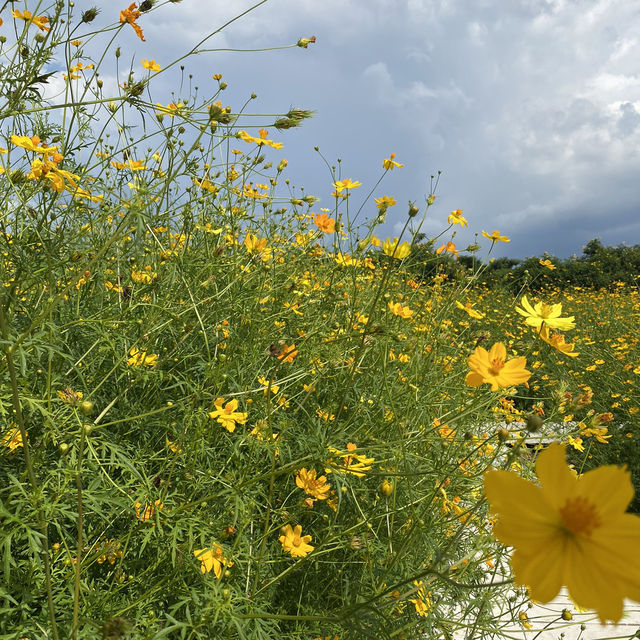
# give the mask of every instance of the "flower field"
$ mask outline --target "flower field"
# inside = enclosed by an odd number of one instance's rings
[[[258,126],[237,106],[225,105],[222,75],[211,77],[211,95],[154,96],[153,81],[170,62],[141,59],[121,83],[109,88],[100,75],[101,52],[91,51],[93,10],[75,13],[72,2],[2,13],[15,34],[2,40],[1,226],[0,551],[0,638],[295,639],[510,637],[504,620],[528,630],[527,602],[552,598],[566,584],[577,606],[595,610],[602,620],[620,620],[624,597],[640,600],[640,519],[626,510],[639,483],[639,290],[621,283],[613,290],[572,289],[514,293],[483,284],[483,262],[462,282],[440,273],[423,280],[415,260],[418,235],[426,215],[443,221],[435,255],[464,252],[453,243],[456,225],[471,224],[460,211],[440,212],[434,178],[424,208],[408,203],[399,239],[380,232],[387,216],[402,206],[383,188],[386,173],[402,170],[401,154],[379,159],[381,180],[373,190],[329,167],[321,203],[291,186],[283,138],[311,114],[295,108]],[[143,41],[145,12],[163,9],[148,0],[115,13],[113,29],[131,29]],[[36,86],[53,58],[64,64],[65,96],[45,101]],[[507,230],[482,232],[486,260],[495,243],[508,241]],[[145,117],[145,135],[130,124]],[[303,37],[296,45],[305,49],[316,40]],[[370,216],[356,225],[360,209]]]

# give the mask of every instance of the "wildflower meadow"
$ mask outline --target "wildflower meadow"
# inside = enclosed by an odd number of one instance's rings
[[[637,286],[520,288],[489,286],[484,278],[495,243],[508,242],[508,230],[478,230],[478,243],[465,248],[454,244],[456,227],[475,223],[462,212],[438,209],[438,173],[427,181],[427,194],[387,194],[384,177],[403,168],[401,149],[379,158],[380,182],[373,188],[327,162],[325,205],[291,185],[285,149],[312,111],[293,107],[274,117],[246,113],[252,94],[243,105],[225,103],[226,82],[243,83],[215,72],[197,92],[185,81],[170,95],[156,93],[156,76],[169,73],[180,79],[207,56],[194,48],[178,60],[129,60],[112,36],[128,29],[144,44],[145,17],[172,3],[147,0],[114,9],[109,28],[94,30],[97,9],[34,1],[5,3],[0,15],[0,269],[0,376],[0,639],[293,639],[317,640],[511,637],[539,632],[526,616],[530,601],[549,602],[566,586],[576,608],[552,619],[546,628],[565,628],[589,616],[616,622],[624,616],[624,598],[640,601],[639,445],[640,301]],[[449,278],[438,258],[475,255],[474,267],[462,278]],[[430,254],[419,250],[425,216],[442,222]],[[405,228],[397,238],[379,232],[391,210],[401,210]],[[319,44],[308,34],[287,46],[294,55]],[[62,94],[47,93],[53,74],[62,79]]]

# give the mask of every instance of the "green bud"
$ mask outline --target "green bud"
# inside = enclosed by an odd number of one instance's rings
[[[99,12],[99,9],[94,7],[83,12],[81,19],[81,23],[89,23],[93,21],[97,16]]]
[[[543,421],[541,417],[537,415],[533,414],[528,414],[525,418],[526,427],[527,431],[533,433],[537,432],[541,429],[543,425]]]

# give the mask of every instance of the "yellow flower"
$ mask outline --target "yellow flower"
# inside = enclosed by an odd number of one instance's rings
[[[483,347],[477,347],[468,360],[468,365],[472,371],[467,374],[465,381],[468,386],[476,387],[484,383],[491,384],[491,390],[496,391],[500,388],[504,388],[523,383],[529,379],[531,373],[525,369],[526,363],[526,357],[516,357],[506,362],[506,349],[503,343],[498,342],[493,345],[488,353]]]
[[[238,407],[238,402],[235,398],[231,400],[224,405],[224,398],[218,398],[213,402],[216,409],[208,414],[212,419],[216,419],[221,425],[231,433],[235,430],[237,424],[245,424],[249,414],[235,411]]]
[[[156,72],[160,72],[162,70],[161,66],[152,59],[153,60],[142,59],[141,62],[142,65],[145,69]]]
[[[357,477],[363,477],[367,471],[371,470],[371,465],[375,460],[362,454],[356,454],[357,446],[353,443],[349,442],[347,445],[347,451],[342,451],[329,446],[330,452],[340,458],[339,462],[331,458],[327,460],[327,464],[332,465],[324,470],[328,473],[335,471],[351,474]]]
[[[495,230],[490,234],[486,233],[483,229],[482,233],[483,237],[485,237],[492,240],[494,243],[498,241],[503,242],[510,242],[510,239],[506,236],[502,236],[499,231]]]
[[[141,12],[137,10],[137,6],[134,1],[127,9],[120,11],[120,23],[122,24],[129,23],[133,28],[137,36],[144,42],[145,40],[142,30],[140,26],[136,24],[137,19],[141,16]]]
[[[18,10],[12,10],[12,16],[17,19],[21,19],[28,23],[31,23],[38,27],[42,31],[46,32],[50,31],[50,27],[48,26],[49,20],[46,16],[33,16],[30,11],[24,11],[24,13]]]
[[[156,115],[168,115],[172,118],[178,113],[180,109],[184,106],[183,103],[171,103],[166,106],[161,105],[160,103],[156,103],[159,110],[156,113]]]
[[[201,562],[201,572],[204,574],[210,572],[212,568],[217,579],[220,579],[222,575],[222,568],[226,566],[229,567],[234,564],[224,557],[222,548],[218,544],[214,543],[211,548],[205,548],[193,551],[194,556]]]
[[[145,503],[143,510],[142,508],[143,504],[139,502],[135,502],[136,518],[144,523],[152,518],[157,507],[158,511],[162,510],[164,505],[159,498],[153,504],[149,503]]]
[[[386,211],[390,207],[394,206],[396,204],[396,200],[392,197],[388,196],[382,196],[373,200],[375,202],[378,209],[382,211]]]
[[[399,163],[395,161],[394,160],[396,154],[395,153],[391,153],[390,157],[388,159],[384,159],[383,162],[383,168],[386,170],[393,170],[395,166],[396,167],[401,168],[405,165]]]
[[[279,353],[277,356],[278,360],[287,363],[292,363],[294,359],[298,354],[298,351],[295,347],[295,343],[289,345],[283,344]]]
[[[323,232],[329,234],[335,232],[335,219],[330,217],[325,213],[320,213],[322,214],[317,214],[314,218],[314,222],[319,229]]]
[[[538,334],[542,340],[565,355],[571,357],[576,357],[580,354],[573,351],[574,347],[574,343],[566,343],[563,335],[558,333],[550,334],[547,326],[543,324],[540,328]]]
[[[493,531],[499,542],[515,548],[511,560],[516,584],[529,587],[531,598],[545,604],[554,599],[563,585],[567,586],[571,598],[578,606],[596,610],[601,621],[610,620],[616,622],[622,618],[624,597],[640,600],[640,517],[625,512],[633,496],[633,488],[628,470],[610,464],[577,476],[565,463],[565,447],[554,442],[538,456],[536,467],[539,486],[509,471],[491,470],[484,474],[484,489],[492,511],[498,518]]]
[[[309,535],[301,536],[302,530],[301,525],[296,525],[294,529],[288,524],[280,530],[282,534],[279,539],[284,551],[290,553],[292,557],[304,557],[308,554],[313,551],[314,547],[308,544],[313,538]]]
[[[522,307],[515,307],[515,311],[524,317],[527,325],[538,328],[544,324],[549,328],[557,329],[563,331],[575,328],[574,316],[564,318],[560,317],[562,312],[562,304],[548,305],[543,302],[539,302],[533,307],[524,294],[521,300]]]
[[[49,155],[53,154],[57,151],[58,147],[44,147],[40,146],[40,138],[36,136],[31,137],[25,136],[19,136],[14,134],[11,137],[12,144],[33,152],[45,155]]]
[[[307,472],[306,468],[302,468],[296,475],[296,485],[303,490],[309,495],[319,500],[325,500],[328,496],[331,488],[324,475],[317,477],[316,472],[313,468]]]
[[[158,354],[149,354],[145,351],[139,351],[137,347],[132,347],[129,352],[128,366],[137,366],[156,367],[158,359]]]
[[[458,224],[463,227],[469,226],[467,221],[462,214],[462,210],[458,209],[459,210],[452,211],[448,218],[448,223],[454,225]]]
[[[432,602],[431,592],[427,593],[423,582],[418,580],[414,580],[413,583],[417,588],[416,598],[409,599],[409,602],[413,604],[418,615],[422,617],[428,615],[433,606],[433,600]]]
[[[66,388],[63,390],[58,390],[57,393],[58,397],[66,404],[74,406],[83,398],[83,393],[79,391],[75,391],[70,388]]]
[[[389,300],[388,305],[389,309],[393,314],[406,319],[412,317],[413,313],[409,306],[404,306],[400,303],[395,303]]]
[[[549,259],[545,259],[545,260],[540,259],[539,262],[540,265],[545,267],[550,270],[554,270],[557,268],[553,264]]]
[[[260,146],[267,146],[271,147],[275,149],[280,149],[283,147],[283,143],[277,143],[271,140],[267,139],[268,134],[268,130],[264,129],[259,129],[259,138],[254,137],[248,134],[246,131],[242,130],[237,133],[237,136],[244,141],[248,143],[254,143]]]
[[[21,430],[17,427],[13,427],[6,432],[0,441],[0,444],[4,446],[9,448],[10,451],[14,451],[16,448],[25,446],[23,444]]]
[[[458,308],[465,311],[469,316],[476,319],[481,319],[486,315],[472,308],[473,307],[472,303],[468,301],[464,306],[460,302],[456,301],[455,303]]]
[[[353,189],[358,188],[362,184],[357,181],[353,181],[349,179],[344,179],[346,180],[338,181],[334,182],[333,185],[336,190],[336,194],[341,195],[344,190]]]
[[[382,249],[385,254],[393,258],[402,259],[406,258],[411,252],[411,246],[408,241],[401,244],[399,244],[399,238],[394,237],[392,241],[389,237],[382,244]]]

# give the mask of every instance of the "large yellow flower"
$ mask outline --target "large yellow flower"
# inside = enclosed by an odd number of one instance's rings
[[[511,472],[491,470],[484,474],[484,487],[492,512],[499,517],[493,531],[498,541],[515,548],[511,560],[516,584],[528,586],[532,598],[543,603],[551,601],[563,585],[567,586],[572,599],[579,607],[595,609],[601,621],[609,620],[618,621],[622,616],[625,596],[640,602],[640,517],[625,512],[633,496],[630,474],[626,469],[610,465],[577,476],[566,464],[564,446],[554,443],[539,455],[536,470],[541,487]]]
[[[467,374],[465,381],[468,386],[476,387],[484,383],[491,384],[491,390],[496,391],[500,388],[508,387],[526,382],[531,375],[529,371],[525,369],[526,363],[526,357],[517,357],[506,361],[506,349],[503,343],[498,342],[494,344],[488,352],[482,347],[477,347],[468,359],[468,365],[472,371]]]
[[[549,328],[556,329],[563,331],[575,328],[574,316],[564,318],[560,317],[562,312],[562,304],[549,305],[543,302],[539,302],[533,307],[524,294],[521,300],[522,307],[515,307],[516,312],[525,317],[525,323],[536,328],[541,327],[543,323]]]

